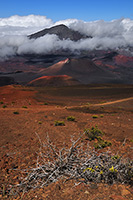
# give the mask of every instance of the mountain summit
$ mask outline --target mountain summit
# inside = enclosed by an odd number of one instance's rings
[[[88,36],[82,34],[77,31],[75,31],[62,24],[60,25],[59,25],[49,28],[42,30],[36,33],[32,34],[28,36],[31,39],[36,39],[43,36],[47,34],[54,34],[58,36],[60,40],[67,39],[69,39],[73,41],[77,41],[81,39],[87,38]]]

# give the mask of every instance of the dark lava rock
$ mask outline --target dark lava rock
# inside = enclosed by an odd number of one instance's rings
[[[31,39],[36,39],[43,36],[47,34],[54,34],[58,36],[60,40],[67,39],[69,39],[73,41],[77,41],[84,38],[88,38],[88,36],[82,34],[77,31],[75,31],[62,24],[60,25],[59,25],[46,29],[43,30],[28,36]]]

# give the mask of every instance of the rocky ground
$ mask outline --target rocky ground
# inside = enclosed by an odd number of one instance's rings
[[[59,96],[60,89],[56,88],[52,90],[48,89],[44,90],[40,89],[28,88],[20,86],[4,86],[0,88],[0,134],[1,138],[0,143],[0,194],[0,199],[21,199],[28,200],[33,199],[62,200],[60,199],[68,200],[70,199],[75,200],[79,199],[90,200],[104,199],[107,200],[120,200],[133,199],[131,185],[128,185],[119,183],[111,185],[100,183],[91,183],[76,185],[74,180],[70,180],[66,182],[62,179],[45,187],[32,190],[24,194],[21,192],[16,196],[8,196],[8,191],[11,185],[19,184],[24,176],[22,170],[30,167],[35,167],[37,160],[37,155],[40,145],[37,135],[34,133],[37,133],[42,141],[46,141],[46,136],[48,133],[50,138],[58,147],[62,147],[64,142],[70,147],[71,141],[71,135],[77,136],[84,131],[84,129],[97,125],[99,129],[104,132],[104,139],[111,141],[112,145],[110,147],[106,147],[105,150],[111,150],[112,154],[116,155],[117,152],[125,158],[132,159],[132,144],[133,140],[132,136],[133,130],[133,98],[132,100],[133,94],[132,86],[130,86],[130,92],[121,92],[123,85],[119,89],[115,87],[107,90],[115,91],[109,95],[102,88],[93,90],[89,95],[78,94],[64,95],[62,91]],[[55,120],[64,121],[65,126],[54,126]],[[69,121],[65,118],[69,116],[74,116],[76,120],[74,121]],[[125,91],[129,91],[129,87],[125,87]],[[84,136],[83,141],[86,141],[86,136]],[[98,117],[93,118],[94,114]],[[121,100],[121,101],[113,102],[117,100]],[[107,103],[110,101],[115,103]],[[93,147],[93,140],[91,144]],[[100,93],[97,91],[103,91]]]

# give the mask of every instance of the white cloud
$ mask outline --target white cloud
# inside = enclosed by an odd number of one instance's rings
[[[7,35],[25,35],[30,34],[32,33],[53,25],[53,23],[51,19],[47,19],[46,16],[35,15],[21,16],[16,15],[8,18],[0,18],[0,32],[2,36]]]
[[[47,19],[46,16],[34,15],[22,16],[14,15],[16,16],[12,16],[8,18],[0,18],[0,26],[4,26],[9,25],[7,26],[23,27],[31,27],[35,26],[37,27],[48,26],[54,23],[52,21],[51,19]]]
[[[44,36],[39,38],[35,40],[35,39],[28,40],[24,43],[23,44],[18,46],[17,54],[18,52],[18,54],[29,53],[29,52],[32,53],[38,53],[36,54],[44,53],[44,54],[48,53],[54,49],[59,49],[57,48],[59,39],[58,38],[56,35],[46,35]]]
[[[70,19],[59,21],[54,24],[51,19],[48,19],[44,16],[37,16],[33,15],[25,16],[21,17],[16,15],[8,18],[0,18],[0,58],[2,58],[17,54],[30,53],[42,53],[46,54],[52,51],[55,51],[61,48],[64,49],[69,49],[72,51],[84,49],[86,50],[101,49],[112,49],[122,47],[133,46],[133,20],[129,19],[123,19],[115,20],[107,22],[102,20],[98,21],[85,22],[80,20],[74,19]],[[64,24],[72,29],[81,32],[79,33],[85,34],[93,38],[83,39],[79,41],[75,42],[68,40],[61,40],[55,35],[46,35],[43,37],[36,39],[29,40],[26,36],[30,34],[51,26],[60,24]]]

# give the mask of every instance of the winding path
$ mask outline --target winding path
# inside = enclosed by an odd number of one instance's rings
[[[105,105],[109,105],[122,102],[126,101],[133,100],[133,97],[129,97],[131,98],[126,98],[118,100],[113,101],[100,104],[95,104],[92,106],[98,106]]]

